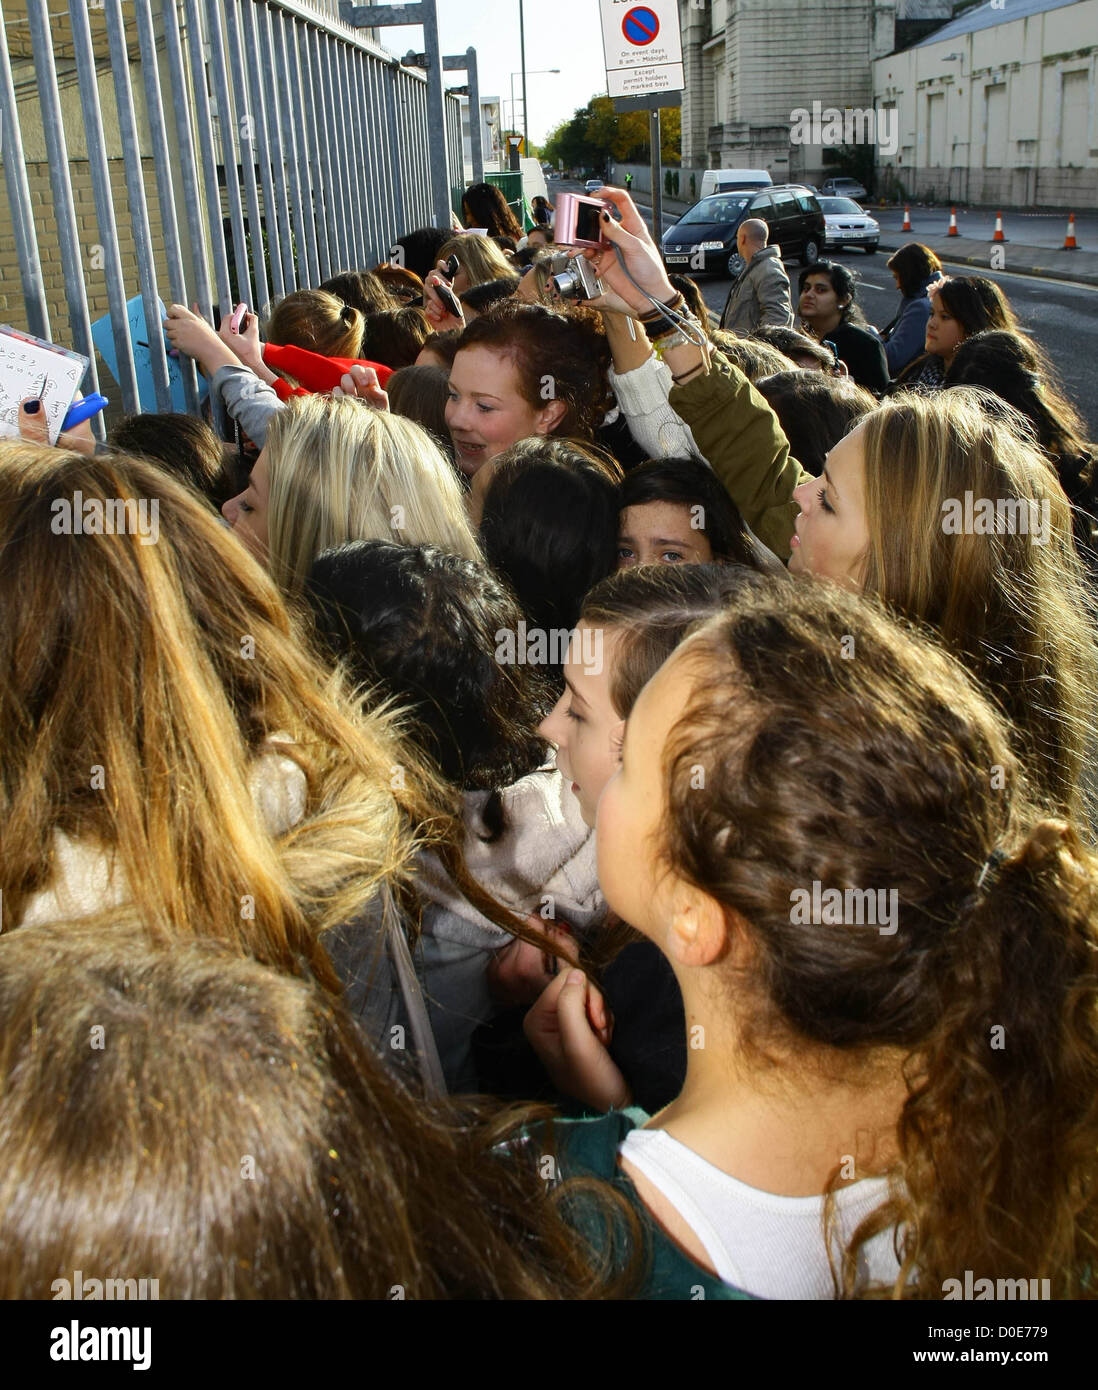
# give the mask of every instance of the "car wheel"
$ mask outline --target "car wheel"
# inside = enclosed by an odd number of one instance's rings
[[[812,266],[816,264],[820,256],[820,250],[819,243],[813,239],[808,239],[805,243],[800,259],[803,266]]]
[[[728,273],[733,278],[737,278],[744,268],[744,263],[743,259],[738,252],[734,252],[729,257],[727,264]]]
[[[878,243],[873,243],[865,246],[865,250],[867,254],[874,254],[878,248]]]

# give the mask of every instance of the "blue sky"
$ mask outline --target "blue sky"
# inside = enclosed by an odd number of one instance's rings
[[[596,94],[607,92],[598,0],[524,0],[529,134],[534,143],[544,141],[550,130]],[[463,53],[468,46],[476,47],[481,94],[498,96],[507,102],[505,113],[509,124],[511,112],[511,74],[515,72],[514,89],[521,124],[519,0],[438,0],[440,35],[444,55]],[[422,30],[412,27],[381,29],[382,45],[399,55],[422,46]],[[444,74],[447,85],[463,85],[463,73]],[[562,69],[559,75],[529,75],[550,68]]]

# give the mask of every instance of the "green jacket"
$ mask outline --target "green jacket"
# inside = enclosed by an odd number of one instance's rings
[[[752,1295],[726,1285],[694,1263],[653,1221],[634,1186],[617,1163],[619,1146],[631,1130],[644,1124],[649,1117],[638,1107],[590,1118],[554,1121],[551,1126],[559,1178],[595,1178],[610,1183],[638,1215],[645,1239],[646,1278],[637,1298],[646,1300],[725,1301],[752,1300]],[[586,1197],[572,1201],[566,1209],[570,1220],[596,1249],[605,1249],[609,1236],[604,1221]]]
[[[791,495],[796,487],[812,477],[790,455],[788,442],[773,410],[742,373],[720,353],[713,350],[711,371],[671,390],[668,403],[691,430],[699,452],[707,460],[736,504],[749,528],[784,562],[788,559],[795,520],[801,510]]]

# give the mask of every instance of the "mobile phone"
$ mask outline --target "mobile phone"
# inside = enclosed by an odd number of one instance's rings
[[[602,214],[612,206],[605,201],[576,194],[563,193],[558,196],[555,210],[554,239],[556,244],[584,247],[598,247],[606,243],[602,233]]]
[[[444,268],[441,272],[449,281],[453,281],[461,267],[455,253],[451,255],[444,264]]]
[[[840,359],[836,344],[830,339],[823,339],[821,345],[824,347],[830,349],[833,357],[833,370],[838,370]]]
[[[433,288],[450,315],[459,319],[463,319],[463,313],[460,304],[453,292],[447,285],[437,284]]]
[[[235,333],[240,332],[242,323],[247,317],[247,305],[243,303],[239,303],[236,307],[230,320],[230,330]]]

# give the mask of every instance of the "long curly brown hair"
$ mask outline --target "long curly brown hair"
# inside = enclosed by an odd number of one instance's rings
[[[939,1298],[951,1278],[1049,1278],[1056,1297],[1094,1297],[1098,1229],[1098,862],[1073,828],[1032,798],[1005,724],[955,660],[871,602],[816,581],[748,586],[730,610],[689,639],[679,656],[694,677],[692,697],[663,750],[667,790],[662,852],[671,869],[747,924],[753,959],[729,984],[743,1003],[747,1056],[810,1058],[851,1076],[876,1057],[903,1056],[907,1098],[899,1115],[890,1200],[856,1230],[836,1273],[837,1292],[859,1296],[857,1250],[874,1234],[895,1227],[901,1272],[886,1297]],[[815,883],[824,889],[897,891],[896,928],[793,922],[790,886]]]

